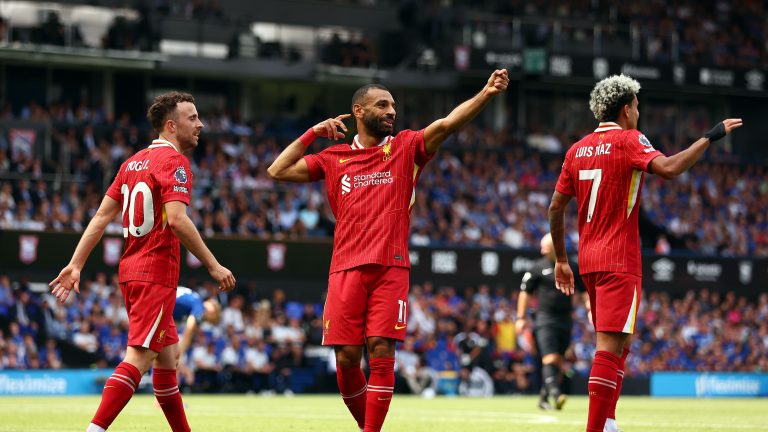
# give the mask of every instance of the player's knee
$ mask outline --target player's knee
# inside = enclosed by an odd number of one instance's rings
[[[369,355],[372,357],[394,357],[395,353],[395,340],[393,339],[381,337],[369,337],[367,342]]]
[[[542,357],[542,363],[545,364],[552,364],[559,365],[562,363],[563,359],[562,355],[558,353],[551,353]]]
[[[360,367],[362,356],[362,346],[335,346],[336,359],[338,366],[345,369],[357,367]]]

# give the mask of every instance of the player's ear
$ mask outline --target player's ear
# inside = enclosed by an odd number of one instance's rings
[[[364,113],[364,109],[362,105],[360,104],[354,104],[352,107],[352,112],[355,118],[362,118]]]

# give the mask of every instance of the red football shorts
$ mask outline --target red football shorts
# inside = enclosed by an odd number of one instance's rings
[[[592,318],[596,331],[607,332],[618,332],[630,334],[634,332],[635,323],[642,292],[640,276],[624,273],[595,272],[582,275],[582,279],[586,287],[590,299]]]
[[[323,345],[363,345],[367,337],[376,336],[390,338],[401,341],[405,339],[408,311],[407,306],[409,286],[409,269],[404,267],[388,266],[369,264],[329,274],[329,286],[323,314],[323,322],[324,328]]]
[[[128,346],[148,348],[156,352],[161,352],[164,347],[178,343],[179,339],[176,326],[173,317],[173,311],[176,299],[176,289],[143,281],[131,281],[120,285],[129,319]]]

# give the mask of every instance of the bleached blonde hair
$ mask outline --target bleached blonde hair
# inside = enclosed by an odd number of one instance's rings
[[[634,79],[623,74],[608,77],[598,82],[591,92],[589,106],[595,117],[599,121],[603,122],[616,120],[620,112],[624,105],[630,104],[641,88],[640,83]]]

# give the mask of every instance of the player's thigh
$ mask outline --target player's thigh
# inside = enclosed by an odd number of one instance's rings
[[[171,369],[176,369],[177,367],[179,356],[180,356],[178,343],[168,345],[164,346],[159,354],[154,361],[154,367],[160,368]]]
[[[596,325],[597,321],[597,315],[598,311],[596,307],[596,293],[595,286],[597,282],[598,277],[601,273],[590,273],[581,275],[582,281],[584,285],[588,295],[590,303],[590,313],[593,325]]]
[[[323,312],[323,345],[364,345],[365,333],[365,320],[367,297],[367,292],[363,283],[359,267],[333,273],[329,275],[328,291]]]
[[[604,332],[616,332],[633,334],[640,300],[642,292],[641,277],[627,273],[598,273],[596,279],[594,288],[595,292],[595,301],[591,308],[596,311],[594,324],[597,331]]]
[[[563,348],[563,339],[565,334],[569,339],[570,335],[570,331],[564,325],[552,324],[548,324],[535,327],[534,333],[540,356],[545,356],[549,354],[558,354],[563,355],[568,346],[566,343]]]
[[[129,319],[128,345],[147,348],[159,353],[167,344],[166,339],[171,331],[169,340],[175,337],[175,342],[178,342],[172,315],[175,304],[175,288],[150,283],[142,281],[132,281],[121,284],[121,288],[128,313]]]
[[[400,341],[405,340],[408,315],[408,296],[410,280],[410,272],[408,268],[391,266],[367,266],[371,267],[365,276],[369,292],[367,305],[366,336],[377,336],[395,339]]]
[[[571,343],[571,331],[573,326],[571,321],[567,321],[560,329],[557,334],[557,348],[559,353],[564,356],[567,350]]]

